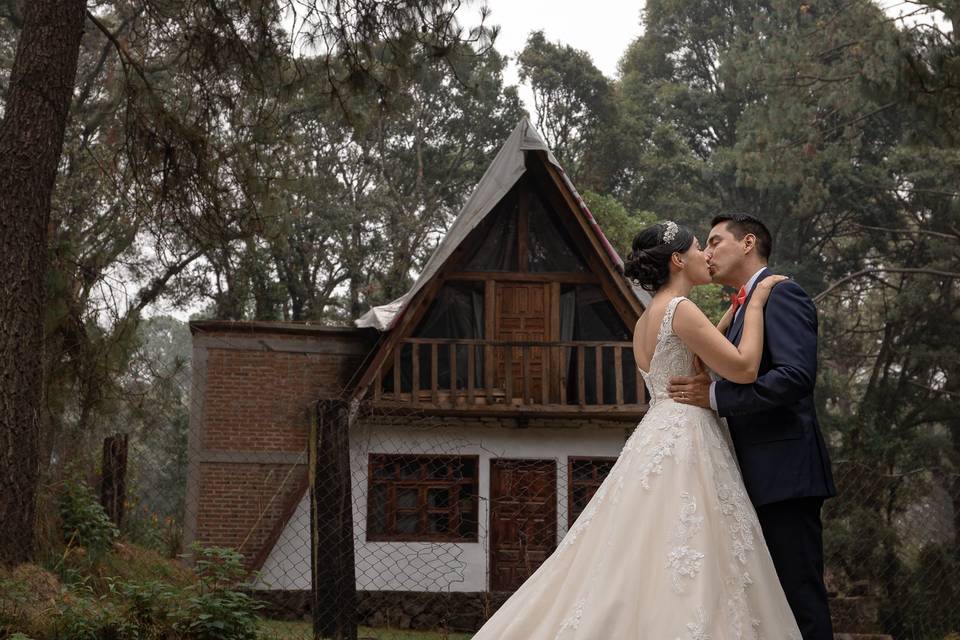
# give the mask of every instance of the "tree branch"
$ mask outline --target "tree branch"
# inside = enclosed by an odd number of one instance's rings
[[[917,229],[898,229],[864,225],[855,223],[857,227],[861,229],[896,233],[926,235],[951,240],[956,240],[960,238],[960,234],[950,234],[927,230]]]
[[[140,312],[164,292],[166,284],[170,279],[181,272],[195,260],[204,254],[203,250],[198,250],[188,255],[178,262],[167,267],[166,271],[162,274],[154,279],[137,294],[137,301],[132,311],[136,313]]]
[[[834,290],[853,280],[863,276],[880,273],[908,273],[928,275],[953,279],[960,279],[960,272],[952,272],[933,269],[921,268],[885,268],[881,267],[864,269],[849,275],[833,283],[820,293],[813,298],[813,303],[818,303]]]

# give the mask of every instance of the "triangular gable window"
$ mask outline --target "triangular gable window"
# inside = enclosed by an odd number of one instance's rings
[[[561,226],[555,214],[549,209],[534,190],[529,196],[529,271],[534,272],[560,271],[565,272],[587,272],[588,268],[565,228]]]
[[[567,231],[560,223],[556,215],[526,180],[521,180],[497,205],[488,218],[476,232],[484,234],[484,238],[462,268],[467,271],[518,272],[518,236],[519,190],[524,188],[528,210],[528,272],[588,272],[589,268]]]
[[[481,224],[481,228],[473,231],[483,233],[484,228],[488,230],[486,236],[463,268],[468,271],[518,271],[517,216],[518,199],[517,195],[518,187],[514,187],[496,206],[487,219]]]

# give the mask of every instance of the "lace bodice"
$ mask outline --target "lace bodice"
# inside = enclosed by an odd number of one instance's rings
[[[638,368],[644,379],[650,398],[651,407],[658,402],[669,400],[667,385],[671,377],[690,375],[693,369],[694,354],[678,336],[673,332],[673,317],[677,306],[685,297],[679,296],[670,300],[667,306],[658,331],[656,343],[649,367],[649,371]]]

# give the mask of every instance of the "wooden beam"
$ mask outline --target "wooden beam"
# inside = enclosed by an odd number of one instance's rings
[[[408,404],[397,404],[385,401],[372,405],[373,410],[380,410],[389,415],[407,414],[412,415],[465,416],[483,415],[496,416],[534,415],[545,418],[554,415],[558,417],[567,417],[579,415],[604,416],[620,419],[637,418],[641,417],[649,407],[645,404],[611,405],[585,405],[587,406],[554,404],[548,405],[509,405],[502,403],[470,406],[462,405],[452,409],[448,407],[423,405],[414,409]]]
[[[541,361],[541,403],[545,405],[550,403],[550,391],[549,387],[551,379],[551,352],[554,350],[550,347],[540,347]]]
[[[393,358],[394,362],[393,369],[394,391],[394,396],[398,398],[402,391],[401,384],[401,348],[399,347],[393,351]]]
[[[411,347],[412,377],[411,394],[411,403],[415,405],[419,404],[419,385],[420,379],[419,344],[413,343]]]
[[[561,406],[565,406],[567,402],[568,366],[563,365],[567,364],[566,360],[570,347],[564,346],[559,347],[559,356],[558,360],[559,364],[559,373],[558,377],[559,385],[559,403]]]
[[[484,347],[484,386],[488,398],[492,395],[494,383],[494,373],[496,365],[495,357],[493,348],[489,341],[495,340],[496,336],[495,321],[496,299],[496,288],[494,280],[485,280],[484,338],[488,343]]]
[[[615,385],[616,395],[615,400],[616,404],[621,405],[624,403],[623,370],[622,348],[619,346],[614,346],[614,353]]]
[[[585,405],[585,347],[582,345],[577,345],[577,366],[578,402],[582,409]]]
[[[560,342],[560,327],[561,323],[560,312],[561,282],[553,282],[550,286],[550,299],[549,332],[548,337],[550,342]],[[548,352],[549,358],[549,370],[560,373],[563,352],[563,348],[554,348],[550,347]],[[544,387],[547,387],[551,398],[559,398],[560,375],[554,376],[548,379],[545,373]]]
[[[458,271],[450,273],[447,281],[485,281],[493,277],[498,281],[543,282],[547,283],[592,284],[599,284],[599,279],[594,273],[574,272],[529,272],[525,273],[509,272]]]
[[[468,364],[467,383],[467,399],[469,404],[474,404],[475,400],[475,383],[476,385],[475,374],[476,358],[475,356],[476,346],[472,344],[467,344],[467,360]]]
[[[555,341],[519,340],[505,340],[499,341],[495,340],[448,338],[425,338],[411,337],[403,339],[402,344],[410,344],[427,345],[436,344],[440,345],[455,344],[465,344],[502,346],[509,345],[516,347],[527,345],[532,347],[543,346],[570,346],[574,347],[582,345],[589,347],[597,346],[608,347],[620,346],[627,349],[633,345],[631,341],[597,340]]]
[[[507,404],[512,404],[513,396],[513,373],[512,369],[513,363],[513,346],[500,347],[504,350],[505,375],[504,387],[505,395],[505,400]]]
[[[450,385],[451,403],[455,405],[457,401],[457,344],[455,343],[448,346],[449,352]]]
[[[438,345],[433,343],[430,350],[431,382],[431,396],[433,404],[437,404],[438,400]]]
[[[521,348],[521,364],[522,386],[522,403],[527,404],[532,402],[530,383],[530,360],[531,354],[529,345],[523,345]]]
[[[595,379],[597,404],[604,404],[603,385],[602,346],[594,346],[595,360]]]

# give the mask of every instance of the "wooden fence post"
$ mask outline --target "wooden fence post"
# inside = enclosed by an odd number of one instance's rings
[[[312,601],[314,636],[317,640],[357,640],[357,606],[351,488],[351,475],[349,448],[349,413],[347,401],[343,399],[320,400],[311,421],[310,456],[309,465],[311,517]]]
[[[128,447],[128,434],[116,434],[103,439],[102,468],[100,494],[101,503],[106,513],[119,529],[123,520],[125,505],[125,483],[127,467]]]

